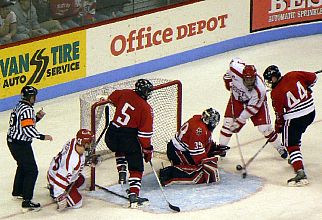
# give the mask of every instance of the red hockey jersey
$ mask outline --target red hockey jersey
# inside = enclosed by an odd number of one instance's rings
[[[195,115],[182,125],[179,131],[176,135],[172,140],[173,143],[176,148],[181,151],[188,151],[193,159],[196,165],[200,164],[202,159],[207,158],[207,153],[210,147],[213,142],[212,139],[212,135],[211,131],[207,128],[206,124],[201,120],[201,115]]]
[[[312,87],[315,83],[317,79],[316,74],[311,72],[297,71],[293,71],[286,74],[282,77],[280,81],[277,85],[271,92],[272,104],[276,114],[276,120],[281,121],[300,117],[307,114],[311,112],[315,109],[314,104],[313,98],[310,91],[309,87]]]
[[[130,89],[125,89],[123,90],[116,90],[108,97],[111,102],[116,106],[116,111],[112,123],[117,127],[134,128],[138,128],[138,136],[142,147],[145,148],[149,147],[151,144],[151,139],[153,132],[153,111],[151,107],[147,101],[142,98],[134,91]]]

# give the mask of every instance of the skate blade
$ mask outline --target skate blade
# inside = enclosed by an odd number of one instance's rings
[[[298,182],[294,181],[289,182],[288,185],[290,187],[301,187],[309,184],[309,181],[307,179],[303,179],[299,181]]]
[[[36,212],[40,211],[41,207],[37,208],[22,208],[22,212],[24,213],[31,212]]]

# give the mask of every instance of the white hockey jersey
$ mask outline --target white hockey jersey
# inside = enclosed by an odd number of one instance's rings
[[[53,186],[54,198],[64,193],[68,186],[75,181],[76,181],[84,168],[85,162],[85,154],[80,155],[75,149],[76,143],[76,139],[74,138],[66,143],[63,148],[62,151],[57,154],[53,159],[50,164],[50,166],[47,174],[47,178],[50,185]]]
[[[224,76],[224,80],[230,80],[232,81],[231,85],[234,98],[239,101],[245,104],[245,110],[241,113],[240,118],[247,119],[257,114],[258,110],[262,106],[264,101],[266,101],[266,88],[264,82],[261,77],[257,73],[256,76],[255,85],[254,89],[250,90],[244,85],[243,80],[242,73],[244,68],[246,64],[241,60],[235,57],[230,64],[230,68]]]

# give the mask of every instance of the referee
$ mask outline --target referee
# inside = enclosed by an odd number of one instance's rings
[[[45,114],[41,109],[36,115],[33,106],[36,100],[37,89],[31,86],[24,86],[21,91],[21,99],[11,113],[9,124],[10,126],[7,135],[7,144],[13,157],[17,163],[17,167],[13,187],[12,196],[23,199],[22,204],[22,211],[25,212],[29,210],[40,210],[40,204],[32,202],[34,189],[38,174],[38,168],[34,156],[31,143],[33,138],[36,138],[42,140],[48,140],[52,141],[52,137],[49,135],[42,135],[36,128],[36,122],[42,119]]]

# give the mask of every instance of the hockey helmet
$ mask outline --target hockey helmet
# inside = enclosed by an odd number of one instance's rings
[[[278,81],[281,77],[281,74],[279,68],[275,65],[271,65],[265,69],[263,76],[265,81],[265,83],[269,88],[273,88],[277,85]],[[272,81],[272,77],[276,77],[277,80],[274,82]]]
[[[85,146],[85,144],[89,144],[90,145],[94,139],[94,135],[90,130],[86,129],[81,129],[77,132],[76,136],[76,140],[77,144],[81,146]]]
[[[246,65],[243,70],[243,82],[247,89],[252,90],[255,86],[256,77],[257,73],[256,69],[254,65]]]
[[[135,87],[134,91],[145,100],[149,99],[150,95],[152,94],[153,86],[151,82],[149,80],[145,79],[140,79],[135,83]]]
[[[31,101],[31,97],[35,97],[38,93],[38,91],[35,87],[27,85],[25,86],[21,89],[21,99],[29,102]]]
[[[220,116],[219,112],[212,108],[207,108],[209,109],[204,110],[202,114],[202,121],[206,124],[209,129],[209,130],[213,131],[218,124],[220,120]]]

